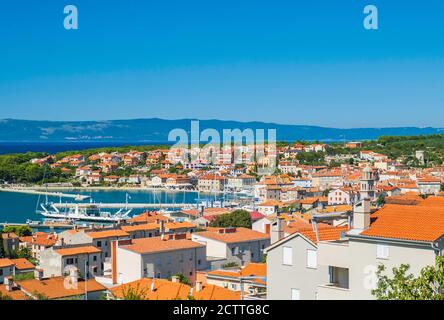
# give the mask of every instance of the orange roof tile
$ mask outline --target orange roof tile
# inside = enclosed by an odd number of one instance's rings
[[[50,299],[58,299],[82,295],[85,293],[85,281],[79,279],[77,283],[77,288],[73,287],[74,285],[67,287],[65,284],[65,277],[55,277],[41,280],[34,279],[19,281],[16,282],[18,287],[30,294],[38,293],[42,294]],[[91,279],[86,282],[86,288],[87,292],[105,291],[107,288],[100,284],[94,279]]]
[[[240,292],[236,292],[222,287],[210,284],[206,284],[202,286],[202,290],[197,292],[194,288],[192,292],[192,296],[197,300],[240,300]]]
[[[162,240],[161,237],[154,237],[150,238],[133,239],[131,244],[127,245],[121,246],[121,248],[143,254],[158,252],[175,250],[196,248],[205,247],[204,245],[195,242],[187,239],[183,239],[173,240],[175,239]]]
[[[9,297],[13,300],[26,300],[27,298],[26,294],[22,291],[18,289],[15,289],[11,291],[9,291],[6,289],[6,285],[0,285],[0,293],[8,297]]]
[[[386,205],[373,215],[376,219],[367,230],[364,230],[361,235],[372,237],[400,239],[407,240],[430,242],[434,241],[444,235],[444,208],[440,207],[422,206],[418,205],[414,206],[394,205]]]
[[[98,239],[112,237],[127,237],[128,235],[129,234],[124,231],[119,229],[114,229],[116,230],[105,230],[101,231],[87,232],[86,235],[87,235],[93,239]]]
[[[35,269],[35,267],[31,262],[24,258],[20,258],[16,259],[11,259],[15,265],[16,269],[22,270],[31,269]]]
[[[102,251],[101,250],[93,246],[78,246],[80,247],[75,247],[56,249],[54,251],[63,256],[68,256],[82,254],[88,254],[99,253]]]
[[[130,232],[148,230],[155,230],[159,229],[159,224],[155,223],[145,223],[147,224],[142,224],[126,226],[121,226],[121,229],[125,231],[126,232]]]
[[[2,258],[1,260],[0,258],[0,268],[6,267],[14,265],[14,262],[10,259],[6,258]]]
[[[190,294],[191,288],[190,286],[180,283],[173,282],[162,279],[152,279],[144,278],[109,289],[113,296],[122,300],[130,288],[137,294],[141,296],[142,300],[186,300]]]
[[[239,227],[237,228],[228,228],[231,229],[235,229],[235,232],[220,233],[219,230],[224,228],[216,228],[216,230],[212,229],[210,231],[206,231],[194,233],[196,235],[215,240],[226,243],[246,242],[250,241],[263,240],[270,239],[269,235],[256,231],[246,228]]]
[[[429,196],[429,197],[422,201],[417,205],[422,206],[429,206],[429,207],[433,206],[440,207],[444,207],[444,197],[436,196]]]
[[[266,263],[250,263],[246,265],[246,266],[239,270],[234,271],[224,270],[215,270],[207,272],[207,277],[216,276],[227,277],[231,278],[248,277],[254,276],[261,277],[265,278],[267,274],[266,269]],[[251,281],[261,284],[265,284],[265,282],[260,279],[255,279]]]
[[[318,229],[318,233],[319,241],[329,241],[341,239],[340,238],[342,232],[346,232],[348,229],[347,225],[342,227],[323,227]],[[317,243],[316,234],[313,230],[312,228],[308,229],[299,230],[299,233],[303,235],[307,238],[312,242],[316,244]]]

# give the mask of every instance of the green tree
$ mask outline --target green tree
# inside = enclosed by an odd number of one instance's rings
[[[26,236],[31,236],[32,234],[32,229],[28,226],[6,226],[3,228],[3,232],[6,233],[15,233],[17,236],[21,237]]]
[[[216,218],[210,225],[213,227],[227,228],[230,227],[240,227],[251,228],[252,224],[251,217],[249,212],[245,210],[238,209],[230,213],[221,215]]]
[[[417,277],[410,273],[408,275],[409,264],[401,264],[400,267],[392,269],[393,277],[390,277],[384,274],[385,268],[382,264],[378,268],[377,275],[378,279],[377,288],[372,290],[372,294],[379,300],[444,300],[444,256],[437,256],[435,262],[435,266],[427,266],[421,269],[419,276]]]
[[[189,285],[191,286],[191,282],[190,281],[187,277],[180,273],[175,274],[174,276],[178,277],[180,283],[184,284]],[[168,278],[169,281],[173,280],[172,279],[172,276]]]
[[[0,300],[12,300],[12,299],[11,297],[7,295],[2,293],[1,291],[0,293]]]
[[[377,199],[376,201],[376,205],[379,207],[383,206],[385,203],[385,196],[384,194],[380,194]]]
[[[31,252],[29,248],[25,247],[20,247],[15,253],[15,254],[17,257],[18,258],[23,258],[27,259],[31,258]]]
[[[123,300],[145,300],[147,296],[147,289],[145,288],[140,288],[140,284],[137,284],[137,286],[127,285],[129,286],[124,286],[122,290]]]
[[[4,258],[5,256],[5,251],[3,245],[3,241],[1,239],[0,243],[0,258]],[[0,240],[1,238],[2,232],[0,229]]]

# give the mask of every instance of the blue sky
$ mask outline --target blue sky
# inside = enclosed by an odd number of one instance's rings
[[[440,0],[409,1],[337,0],[296,1],[228,0],[221,1],[199,0],[142,1],[138,0],[71,0],[65,3],[59,0],[16,0],[0,2],[0,118],[60,120],[95,120],[157,117],[171,119],[183,118],[249,120],[294,124],[318,125],[331,127],[444,126],[444,2]],[[79,11],[79,30],[69,32],[63,28],[63,8],[65,4],[75,4]],[[366,4],[375,4],[379,10],[379,31],[369,31],[363,28],[363,9]]]

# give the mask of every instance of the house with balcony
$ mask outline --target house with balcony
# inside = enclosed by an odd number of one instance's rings
[[[318,264],[328,269],[328,281],[317,286],[317,299],[375,299],[371,292],[377,285],[376,272],[380,264],[385,266],[387,275],[392,276],[391,269],[405,263],[410,265],[408,272],[417,276],[422,268],[435,263],[435,257],[442,254],[444,247],[444,210],[442,206],[396,205],[389,204],[372,214],[370,212],[370,203],[365,200],[356,205],[354,209],[353,228],[345,233],[343,237],[335,241],[319,241],[318,246]]]
[[[266,249],[267,259],[267,299],[274,300],[310,300],[317,299],[317,286],[321,283],[328,282],[328,267],[319,265],[318,260],[318,245],[319,241],[329,241],[339,239],[342,233],[346,231],[348,227],[329,227],[325,226],[315,231],[312,226],[306,226],[293,233],[286,236],[284,225],[280,224],[282,230],[276,230],[279,234],[276,239],[279,239]],[[272,233],[276,233],[273,228]]]

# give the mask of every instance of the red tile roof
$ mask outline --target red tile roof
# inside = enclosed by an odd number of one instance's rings
[[[82,254],[88,254],[99,253],[102,251],[101,250],[93,246],[80,246],[78,247],[70,247],[66,248],[56,249],[54,251],[63,256],[68,256]]]
[[[121,248],[135,252],[141,254],[153,253],[158,252],[167,251],[196,248],[205,247],[205,246],[196,242],[187,239],[183,239],[173,240],[175,239],[162,240],[161,237],[154,237],[150,238],[133,239],[131,244],[127,245],[121,246]]]
[[[375,221],[371,224],[369,228],[361,233],[361,235],[372,237],[400,239],[429,242],[435,241],[444,235],[444,207],[438,207],[415,205],[417,206],[393,205],[386,205],[375,213],[372,217],[376,217]]]
[[[201,232],[193,233],[196,235],[215,240],[226,243],[246,242],[251,241],[266,240],[270,238],[270,236],[263,233],[246,228],[227,228],[228,230],[233,229],[234,232],[230,232],[222,233],[219,231],[225,228],[216,228]]]

